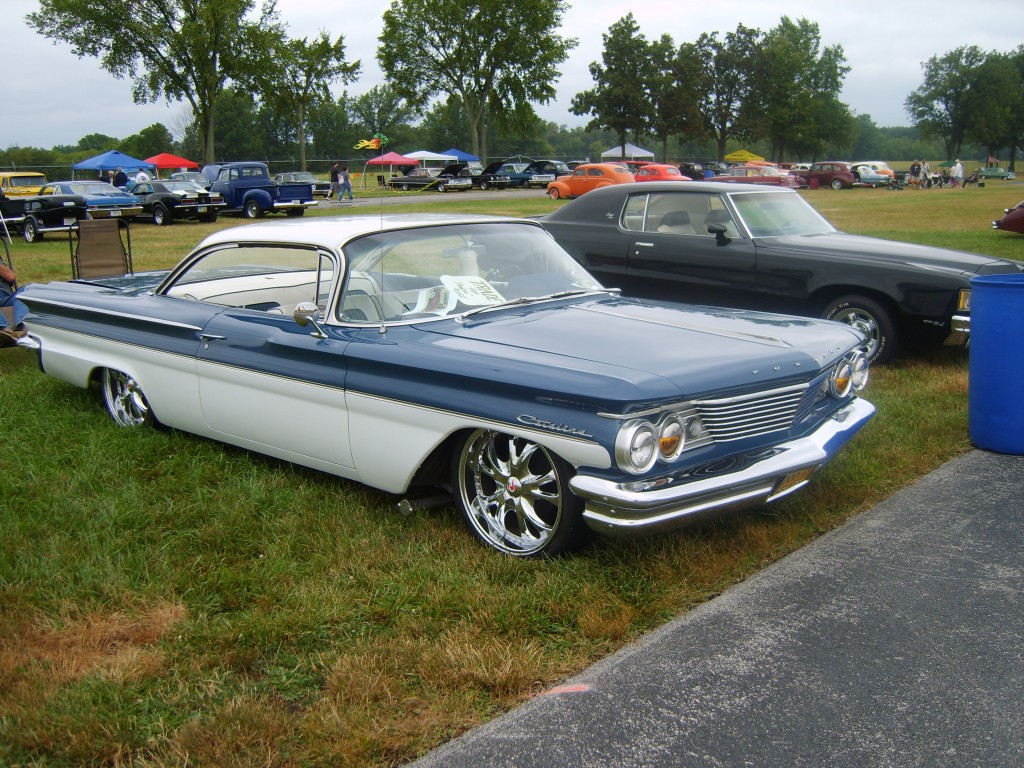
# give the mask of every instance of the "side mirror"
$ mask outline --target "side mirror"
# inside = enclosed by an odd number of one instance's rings
[[[293,318],[298,325],[304,328],[309,325],[313,326],[315,330],[310,334],[316,338],[325,339],[327,335],[317,322],[320,315],[320,309],[314,302],[300,302],[295,307],[293,311]]]
[[[707,224],[707,230],[716,237],[716,242],[718,246],[726,245],[730,240],[727,234],[727,230],[726,226],[720,223]]]

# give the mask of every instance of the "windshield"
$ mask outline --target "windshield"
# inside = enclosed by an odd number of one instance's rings
[[[398,230],[366,236],[346,245],[344,251],[349,263],[349,275],[338,311],[338,319],[347,322],[407,321],[442,317],[525,298],[542,298],[570,290],[601,290],[601,286],[540,227],[519,222],[492,222]]]
[[[797,194],[734,194],[730,197],[744,223],[753,237],[767,237],[789,235],[823,234],[837,231],[816,210]]]

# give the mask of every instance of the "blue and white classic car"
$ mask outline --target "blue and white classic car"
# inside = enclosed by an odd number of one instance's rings
[[[210,236],[170,271],[29,286],[20,295],[29,308],[25,345],[37,349],[44,372],[82,388],[95,382],[114,421],[128,428],[156,422],[335,474],[396,494],[440,486],[450,491],[470,531],[495,550],[519,556],[561,552],[576,547],[590,530],[625,535],[670,528],[702,516],[770,501],[802,487],[871,417],[875,408],[857,396],[869,377],[860,333],[849,325],[814,319],[628,299],[601,286],[535,222],[492,217],[392,216],[283,221],[235,227]]]

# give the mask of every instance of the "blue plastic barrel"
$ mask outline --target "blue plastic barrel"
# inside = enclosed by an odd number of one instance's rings
[[[1024,455],[1024,399],[1020,387],[1024,379],[1024,273],[982,276],[972,279],[968,400],[969,434],[971,441],[979,448],[1005,454]]]

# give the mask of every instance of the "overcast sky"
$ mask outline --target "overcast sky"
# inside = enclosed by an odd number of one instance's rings
[[[536,108],[543,119],[572,127],[587,121],[568,112],[572,95],[593,86],[587,66],[601,58],[603,33],[631,9],[642,33],[650,40],[668,32],[676,44],[695,41],[701,33],[734,31],[738,23],[768,31],[785,15],[793,19],[805,18],[818,23],[823,45],[842,45],[850,70],[840,97],[857,114],[868,114],[879,127],[909,124],[903,105],[906,96],[921,85],[923,62],[962,45],[976,45],[985,51],[1011,52],[1024,41],[1024,2],[1020,0],[977,0],[971,1],[861,0],[840,3],[835,0],[718,0],[714,2],[681,0],[571,0],[560,34],[578,39],[578,44],[562,67],[556,101]],[[0,0],[0,72],[3,78],[0,147],[25,146],[48,148],[61,144],[75,144],[83,136],[94,132],[124,139],[157,122],[165,124],[177,138],[189,115],[186,103],[134,105],[129,81],[116,80],[91,59],[81,60],[28,28],[24,16],[38,8],[38,0]],[[344,35],[348,61],[361,60],[363,75],[347,89],[355,96],[382,82],[375,56],[382,15],[391,0],[278,0],[277,7],[291,37],[313,37],[322,29],[333,37]]]

